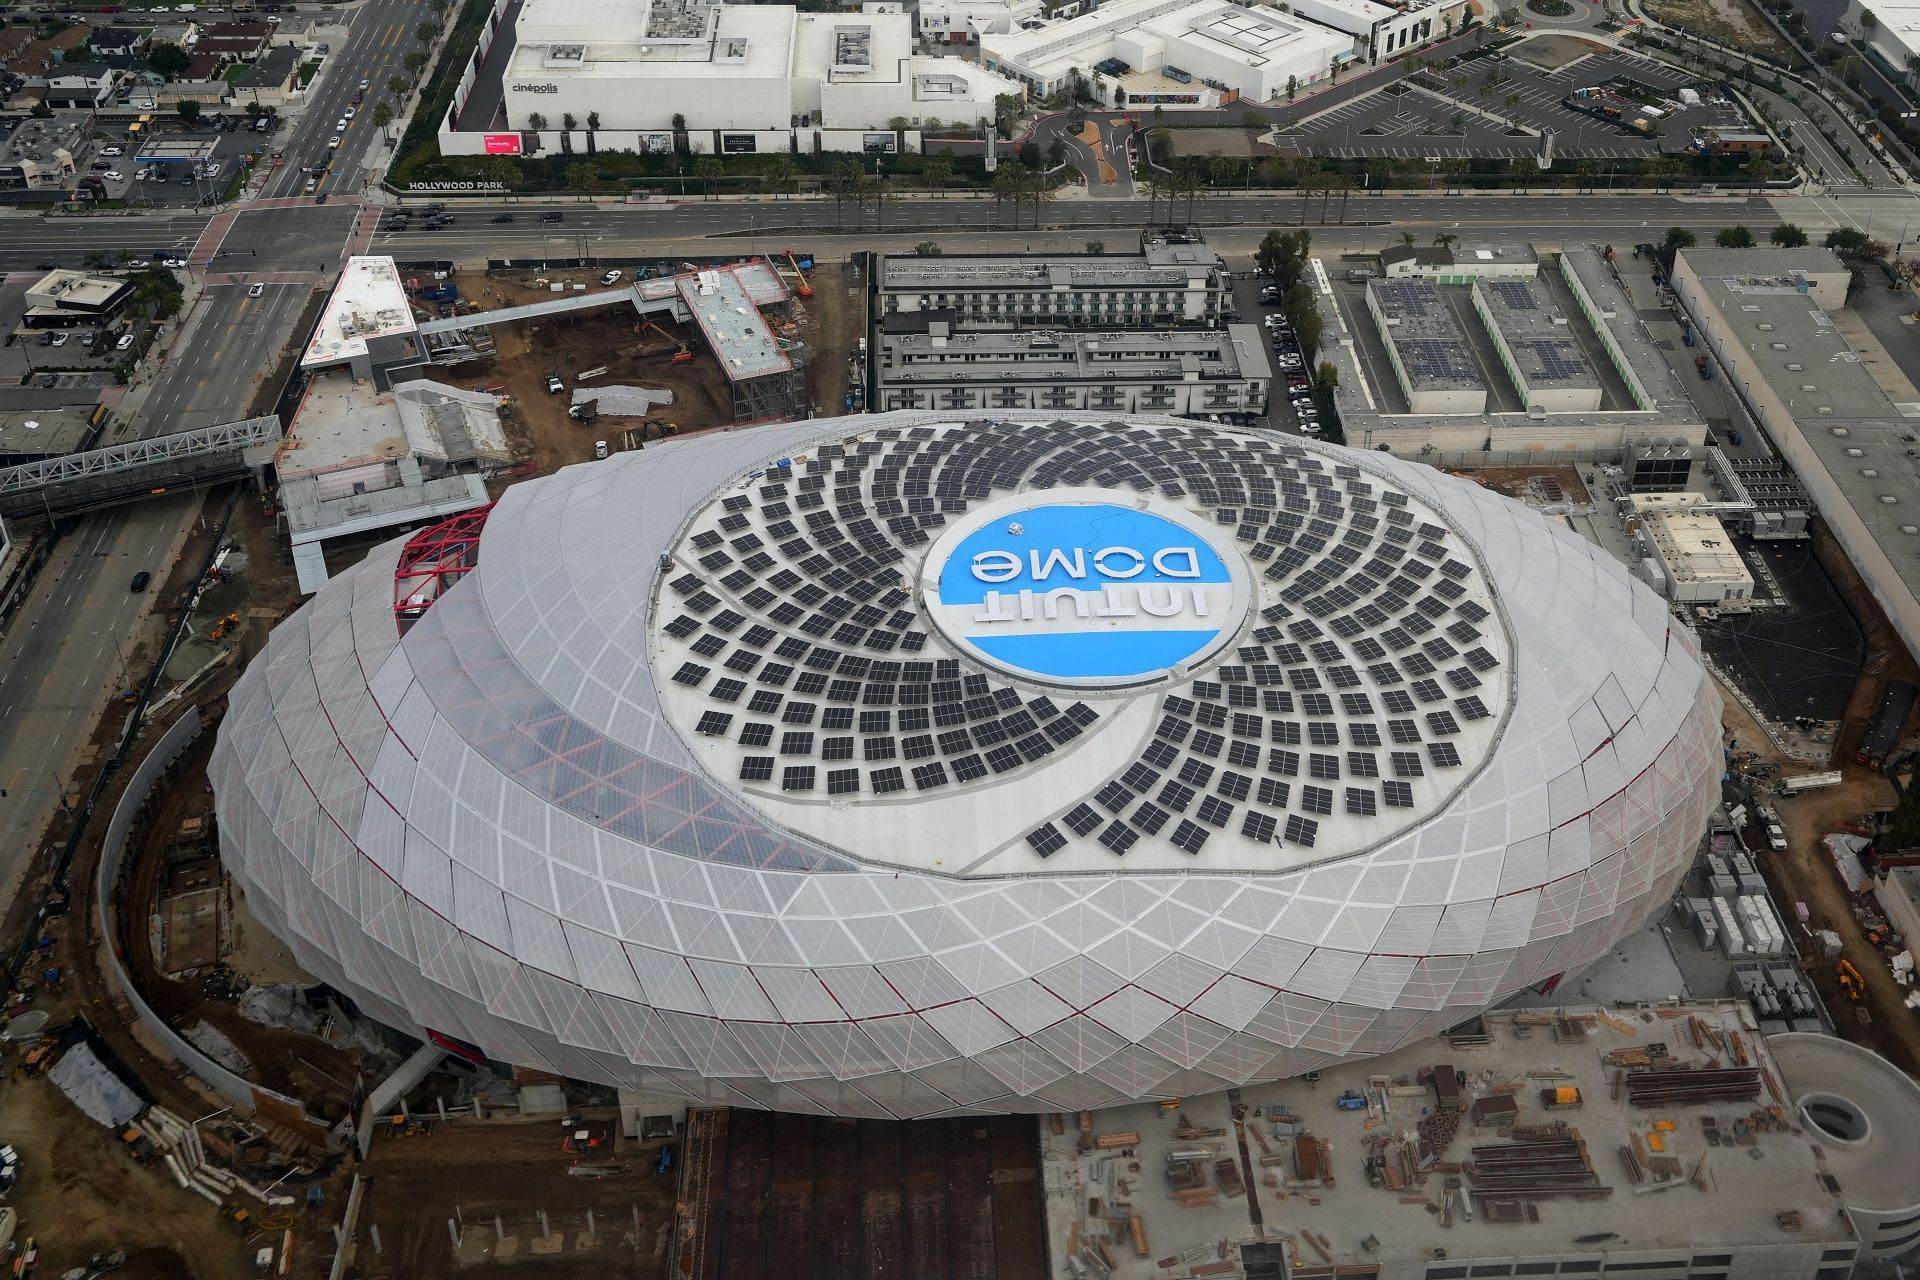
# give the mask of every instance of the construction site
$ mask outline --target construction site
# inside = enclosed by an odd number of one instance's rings
[[[1809,1273],[1824,1261],[1854,1258],[1853,1199],[1872,1205],[1916,1193],[1857,1181],[1838,1165],[1820,1116],[1795,1103],[1813,1084],[1820,1044],[1847,1047],[1820,1035],[1759,1036],[1742,1006],[1714,1003],[1650,1009],[1559,1008],[1492,1013],[1446,1037],[1362,1063],[1223,1095],[1080,1114],[1077,1126],[1056,1120],[1045,1136],[1049,1243],[1057,1274],[1175,1277],[1263,1275],[1403,1278],[1470,1273],[1432,1269],[1435,1263],[1558,1262],[1559,1273],[1627,1269],[1679,1275],[1716,1258],[1737,1277]],[[1852,1097],[1845,1104],[1888,1124],[1914,1113],[1920,1090],[1886,1066],[1883,1096]],[[1773,1043],[1793,1043],[1794,1057],[1776,1061]]]

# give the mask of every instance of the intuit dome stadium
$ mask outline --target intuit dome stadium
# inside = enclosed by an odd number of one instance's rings
[[[686,1099],[862,1116],[1075,1109],[1287,1076],[1431,1035],[1527,986],[1591,962],[1668,900],[1701,834],[1720,775],[1717,695],[1659,599],[1583,540],[1475,484],[1384,455],[1168,420],[963,421],[896,413],[685,439],[513,487],[492,511],[383,546],[281,626],[233,692],[212,765],[223,852],[254,910],[311,969],[393,1026],[465,1039],[504,1061]]]

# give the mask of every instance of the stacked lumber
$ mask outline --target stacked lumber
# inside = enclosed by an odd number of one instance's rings
[[[1625,1084],[1628,1103],[1638,1108],[1755,1100],[1761,1089],[1760,1072],[1756,1067],[1716,1069],[1651,1069],[1628,1073]]]

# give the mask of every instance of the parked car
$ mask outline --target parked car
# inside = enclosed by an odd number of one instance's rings
[[[103,172],[114,167],[111,161],[102,159],[94,162],[89,166],[90,170]]]
[[[110,145],[102,149],[101,155],[105,157],[118,157],[124,155],[124,150],[121,146],[115,145]]]
[[[545,388],[548,394],[558,394],[565,391],[565,384],[557,374],[549,373],[545,380]]]
[[[117,339],[114,345],[117,351],[125,351],[130,349],[134,345],[135,337],[131,332],[123,335]]]
[[[167,258],[163,260],[162,265],[171,269],[183,269],[188,265],[184,260],[177,258]]]
[[[108,169],[103,173],[103,177],[110,181],[118,182],[123,180],[123,174],[116,170]]]
[[[55,335],[54,331],[46,331],[41,334],[39,341],[39,345],[43,347],[50,347],[54,345]]]
[[[130,590],[135,593],[145,592],[151,581],[151,575],[149,571],[142,570],[136,573],[133,577],[130,584]]]
[[[57,348],[66,345],[69,340],[69,335],[64,332],[55,332],[52,336],[52,340],[51,345]]]
[[[603,285],[612,285],[618,283],[622,277],[622,271],[619,269],[611,269],[603,274],[600,281]]]
[[[1263,323],[1268,329],[1288,327],[1288,322],[1285,316],[1275,313],[1263,317]]]

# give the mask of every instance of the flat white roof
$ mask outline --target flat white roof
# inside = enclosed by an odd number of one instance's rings
[[[1733,539],[1717,517],[1684,511],[1654,513],[1643,517],[1649,535],[1672,574],[1681,581],[1721,583],[1750,583],[1753,578],[1734,546]]]
[[[792,65],[795,75],[839,82],[865,77],[890,82],[900,79],[900,63],[912,56],[914,40],[910,18],[903,14],[805,14],[799,16],[794,28]],[[844,62],[840,55],[841,32],[866,60],[858,64]]]
[[[357,256],[349,258],[302,359],[303,368],[325,367],[367,354],[368,340],[414,333],[415,325],[403,280],[392,257]]]
[[[1370,24],[1395,16],[1398,10],[1371,0],[1300,0],[1292,6],[1295,11],[1309,17],[1316,8],[1344,12]]]

